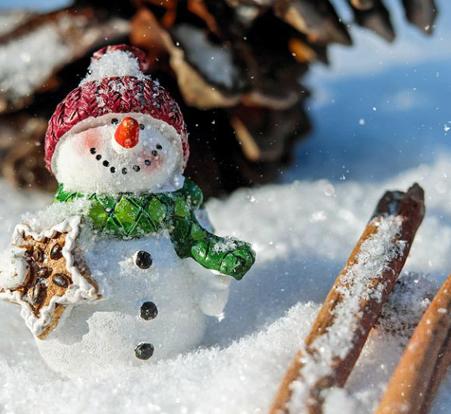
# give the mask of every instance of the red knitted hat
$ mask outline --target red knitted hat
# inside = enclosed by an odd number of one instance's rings
[[[57,107],[49,122],[45,138],[45,160],[47,168],[51,171],[51,161],[59,140],[78,123],[86,119],[99,117],[106,114],[121,113],[137,113],[146,114],[173,127],[180,138],[185,166],[189,156],[188,135],[182,114],[178,105],[159,83],[144,75],[143,71],[147,69],[147,63],[145,55],[140,49],[125,45],[113,45],[102,48],[93,54],[87,77],[81,82],[79,86],[69,93]]]

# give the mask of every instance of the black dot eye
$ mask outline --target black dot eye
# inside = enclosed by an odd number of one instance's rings
[[[156,146],[157,150],[161,150],[162,148],[161,144],[157,144]]]
[[[100,160],[102,157],[99,153],[96,157],[97,160]]]
[[[96,152],[96,148],[90,148],[90,152],[91,154],[95,154]]]
[[[139,124],[139,128],[142,130],[146,129],[145,128],[144,124]]]
[[[147,166],[151,165],[151,161],[149,160],[147,158],[144,162],[146,166]]]
[[[119,122],[117,118],[113,118],[111,121],[112,124],[115,125],[119,123],[117,122]]]

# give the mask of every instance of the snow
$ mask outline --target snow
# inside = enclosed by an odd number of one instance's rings
[[[378,322],[378,328],[388,333],[395,334],[403,343],[407,344],[408,340],[411,336],[418,320],[430,304],[434,295],[437,291],[439,287],[437,283],[429,277],[421,274],[411,273],[406,273],[398,280],[396,288],[391,297],[389,302],[384,305],[381,318]]]
[[[140,68],[137,58],[126,52],[118,50],[116,51],[112,51],[105,54],[99,59],[92,60],[92,61],[88,69],[88,75],[82,80],[81,84],[91,81],[100,81],[105,78],[112,77],[116,77],[131,76],[141,80],[147,79]]]
[[[214,249],[215,252],[224,252],[229,251],[237,247],[237,245],[236,241],[230,238],[225,238],[225,240],[223,243],[219,243],[215,244]]]
[[[3,35],[16,28],[29,16],[27,12],[21,11],[5,13],[0,14],[0,35]]]
[[[428,275],[427,279],[417,278],[420,290],[412,290],[412,295],[420,294],[420,298],[406,301],[415,307],[424,293],[423,284],[430,286],[429,280],[440,282],[451,267],[451,257],[443,253],[451,250],[451,216],[450,199],[451,183],[442,174],[451,169],[451,158],[445,157],[427,166],[420,166],[382,183],[346,182],[333,184],[324,180],[263,187],[259,189],[238,191],[226,200],[213,200],[207,205],[212,221],[220,232],[251,241],[257,250],[257,265],[244,280],[232,284],[230,300],[221,322],[211,319],[201,348],[169,360],[162,360],[152,367],[112,368],[106,375],[91,371],[76,379],[66,380],[45,368],[15,307],[5,303],[0,304],[2,330],[0,368],[3,373],[0,379],[0,405],[15,413],[26,412],[31,405],[39,412],[57,410],[64,404],[72,412],[121,412],[131,410],[138,412],[195,413],[265,412],[285,368],[308,330],[316,311],[351,250],[384,189],[391,188],[406,189],[416,178],[426,190],[429,212],[414,244],[407,268]],[[385,328],[373,331],[345,391],[334,391],[326,402],[329,406],[337,400],[347,406],[356,406],[356,412],[370,413],[400,354],[405,337],[389,334]],[[2,183],[3,192],[13,195],[2,203],[2,208],[11,213],[10,221],[19,214],[10,203],[17,202],[15,192]],[[445,385],[434,412],[443,412],[450,403]],[[19,399],[11,397],[11,391],[20,384],[27,384],[28,393]],[[325,218],[318,221],[311,220],[320,205]],[[411,321],[412,317],[407,309],[399,315]],[[2,246],[7,244],[6,231],[2,231]],[[42,196],[36,195],[39,206],[43,203]],[[27,205],[33,205],[35,200],[28,200]],[[2,230],[9,225],[1,222]],[[25,203],[21,200],[22,211]]]
[[[402,219],[398,216],[389,216],[382,219],[373,219],[370,224],[377,227],[376,232],[363,242],[356,257],[356,263],[347,269],[343,275],[342,283],[337,287],[337,291],[343,299],[333,310],[334,321],[325,334],[318,337],[309,347],[315,354],[306,353],[301,357],[302,367],[300,371],[303,380],[294,381],[292,385],[293,394],[288,404],[289,412],[307,412],[307,403],[309,396],[309,392],[319,381],[332,373],[332,364],[338,358],[343,361],[352,349],[354,334],[358,328],[361,317],[361,300],[374,300],[379,303],[382,298],[382,290],[386,287],[384,283],[374,284],[374,280],[383,279],[383,272],[388,269],[391,262],[402,254],[404,246],[402,240],[395,241],[401,229]]]
[[[201,73],[206,74],[209,80],[228,89],[233,88],[236,84],[238,75],[233,61],[233,57],[230,50],[224,47],[217,46],[209,41],[203,32],[186,24],[181,24],[174,31],[180,41],[186,48],[185,53],[189,62],[198,68],[202,69]]]
[[[93,371],[69,381],[45,368],[16,307],[0,302],[0,411],[7,413],[50,412],[203,414],[266,413],[286,367],[308,331],[319,307],[367,222],[377,201],[386,189],[406,189],[416,180],[426,191],[426,216],[414,242],[404,275],[383,311],[384,319],[371,334],[345,389],[332,389],[326,397],[326,413],[371,413],[399,358],[412,327],[451,268],[451,143],[443,128],[451,119],[449,114],[450,56],[448,52],[450,11],[443,0],[438,4],[442,11],[436,35],[430,39],[422,39],[414,30],[402,25],[400,39],[392,46],[386,46],[371,35],[358,32],[356,49],[333,49],[332,58],[335,68],[330,72],[317,68],[310,80],[315,94],[310,109],[316,127],[310,139],[299,144],[294,165],[283,173],[279,183],[252,190],[242,190],[223,200],[211,200],[207,206],[211,220],[220,233],[252,242],[258,254],[255,268],[241,282],[232,282],[230,298],[221,321],[211,318],[201,347],[169,360],[163,360],[152,366],[122,369],[113,366],[106,376]],[[0,181],[0,245],[4,248],[20,214],[31,208],[39,209],[50,199],[38,194],[24,196]],[[451,379],[448,375],[433,406],[433,414],[443,414],[451,411]],[[360,127],[359,119],[366,119]]]
[[[15,99],[27,96],[37,87],[41,85],[51,74],[53,69],[57,67],[68,59],[70,54],[70,50],[64,43],[59,32],[59,26],[56,24],[42,26],[31,33],[27,34],[16,40],[7,43],[0,47],[0,92]],[[52,61],[52,65],[47,64]]]

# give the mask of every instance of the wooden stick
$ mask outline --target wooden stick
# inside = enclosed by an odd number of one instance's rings
[[[385,301],[392,290],[406,260],[416,232],[424,216],[424,194],[421,187],[415,183],[406,193],[397,191],[387,192],[379,202],[375,212],[348,260],[346,265],[337,278],[322,307],[319,312],[302,350],[297,353],[283,379],[270,411],[273,414],[296,412],[320,413],[322,404],[321,391],[330,387],[344,385],[378,316]]]
[[[412,336],[390,380],[384,395],[377,409],[375,414],[399,414],[403,413],[416,414],[427,413],[440,383],[444,376],[451,361],[450,336],[451,330],[451,276],[448,276],[421,319]]]
[[[430,410],[432,403],[442,381],[447,373],[448,369],[451,364],[451,336],[448,332],[448,337],[446,341],[443,345],[438,355],[437,363],[434,370],[434,374],[427,390],[426,393],[424,402],[420,411],[420,414],[427,414]]]

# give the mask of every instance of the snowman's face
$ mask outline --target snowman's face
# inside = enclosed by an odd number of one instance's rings
[[[181,143],[174,128],[147,115],[134,114],[111,114],[83,121],[73,128],[59,143],[53,156],[52,169],[59,183],[63,184],[66,190],[83,192],[108,193],[133,192],[153,192],[172,191],[180,187],[183,183],[182,169],[183,159]]]

